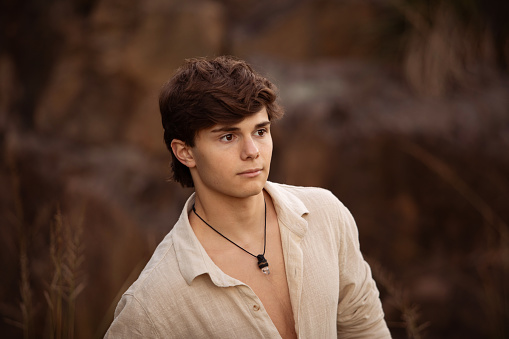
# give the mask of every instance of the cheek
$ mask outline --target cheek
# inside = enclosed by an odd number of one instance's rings
[[[264,154],[266,158],[270,160],[272,155],[273,147],[272,140],[269,140],[268,142],[261,145],[261,149],[260,151]]]
[[[208,152],[206,157],[202,153],[196,157],[196,165],[199,172],[204,176],[211,178],[215,176],[221,176],[223,173],[228,171],[230,167],[232,167],[233,162],[228,153],[222,152],[218,152],[216,153],[212,152]]]

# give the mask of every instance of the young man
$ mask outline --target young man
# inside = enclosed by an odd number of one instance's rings
[[[271,123],[282,116],[283,112],[276,102],[276,90],[273,84],[255,72],[243,61],[230,57],[188,60],[164,87],[159,98],[166,144],[172,155],[173,179],[185,186],[194,188],[195,192],[188,200],[178,221],[159,246],[138,279],[124,294],[115,311],[115,318],[106,336],[113,338],[391,338],[384,319],[378,292],[370,271],[360,252],[356,225],[348,210],[329,192],[323,189],[295,187],[268,182],[272,150]]]

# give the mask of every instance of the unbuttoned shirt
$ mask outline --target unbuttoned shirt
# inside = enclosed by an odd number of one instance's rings
[[[277,213],[288,285],[297,334],[299,338],[391,338],[385,322],[378,291],[368,264],[364,261],[359,247],[357,227],[349,211],[332,193],[323,189],[298,187],[267,182],[265,188],[272,199]],[[177,223],[160,244],[137,280],[123,295],[117,306],[114,319],[106,335],[107,338],[281,338],[259,298],[250,287],[240,281],[225,274],[210,258],[192,230],[188,217],[194,202],[194,193],[188,200]]]

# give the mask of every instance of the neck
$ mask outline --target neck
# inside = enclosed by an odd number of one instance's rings
[[[261,226],[263,226],[265,217],[264,212],[264,190],[258,194],[247,198],[221,197],[200,194],[196,191],[195,207],[198,214],[208,223],[221,233],[238,241],[243,242],[247,242],[252,240],[254,236],[258,236],[263,230]],[[192,224],[208,228],[208,226],[198,223]]]

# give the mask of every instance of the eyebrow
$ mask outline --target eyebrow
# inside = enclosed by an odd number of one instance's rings
[[[211,132],[213,133],[224,132],[235,132],[240,130],[240,128],[233,126],[229,125],[231,126],[221,126],[212,130]],[[272,123],[269,121],[266,121],[256,124],[254,129],[258,129],[260,128],[269,126]]]

